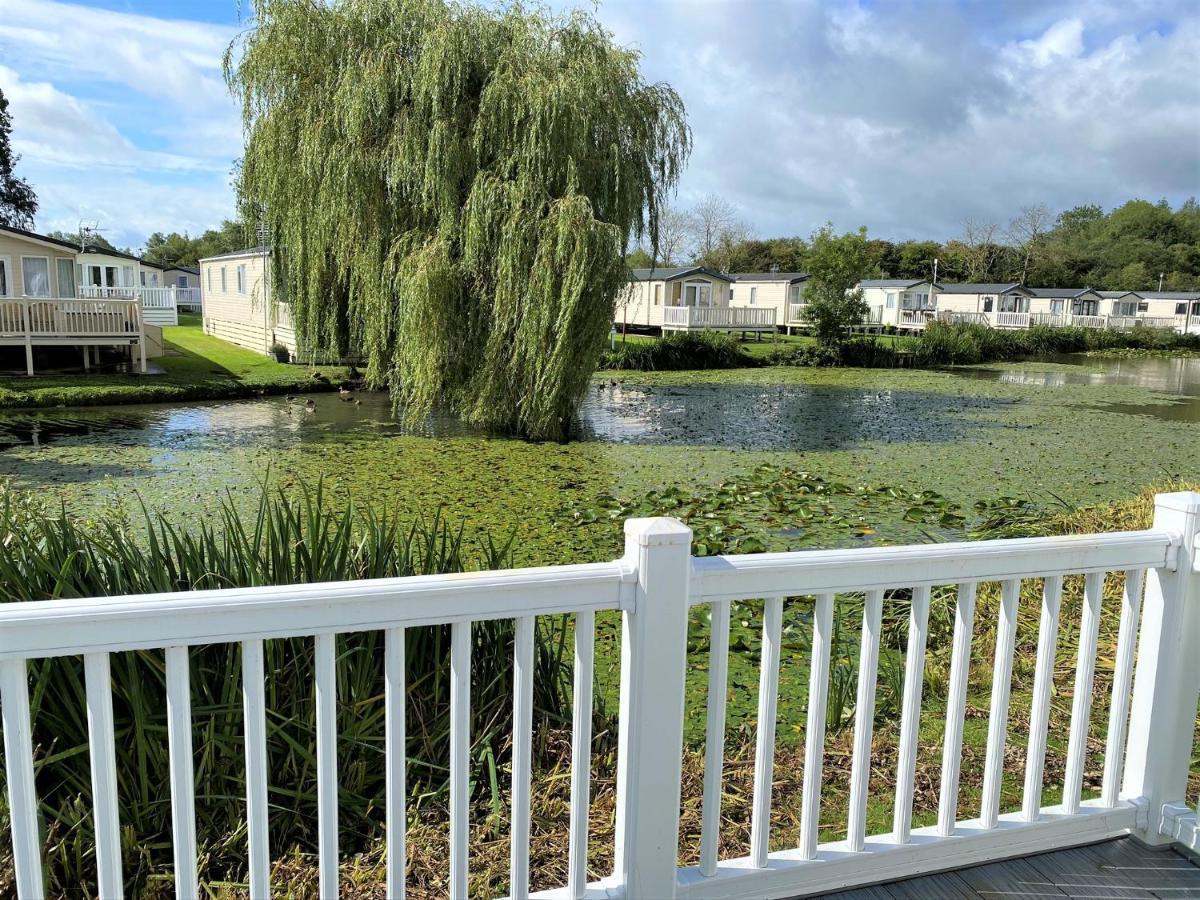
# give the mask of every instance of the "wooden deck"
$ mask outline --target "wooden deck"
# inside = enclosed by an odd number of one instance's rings
[[[1149,849],[1127,837],[1112,841],[979,866],[887,884],[826,895],[829,900],[889,900],[894,897],[909,900],[957,900],[962,897],[995,900],[1002,898],[1111,898],[1115,900],[1132,900],[1136,898],[1173,898],[1177,900],[1200,898],[1200,867],[1172,849]]]

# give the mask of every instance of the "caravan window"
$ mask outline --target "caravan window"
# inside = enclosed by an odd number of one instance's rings
[[[49,261],[47,257],[21,257],[23,280],[23,292],[25,296],[36,297],[47,297],[51,296],[49,273]]]
[[[755,305],[757,297],[757,287],[750,287],[750,292],[749,301],[750,305]]]
[[[71,259],[59,257],[56,261],[59,297],[75,297],[76,293],[75,276],[75,265]]]

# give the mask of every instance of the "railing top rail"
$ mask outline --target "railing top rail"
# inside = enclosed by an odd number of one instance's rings
[[[64,599],[0,604],[0,659],[44,657],[349,632],[582,611],[624,608],[632,597],[633,570],[619,562],[282,586],[270,586],[84,599]]]
[[[1149,530],[1130,532],[836,550],[701,557],[693,560],[690,600],[693,604],[726,600],[852,592],[899,587],[991,581],[1138,568],[1174,568],[1177,551],[1177,535]]]

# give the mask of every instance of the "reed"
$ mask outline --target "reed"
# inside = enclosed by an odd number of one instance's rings
[[[243,515],[227,497],[213,520],[181,521],[143,508],[135,522],[116,514],[85,522],[30,497],[0,488],[0,602],[5,602],[446,573],[511,565],[512,538],[471,544],[441,513],[409,523],[396,509],[382,512],[350,505],[330,512],[321,485],[291,497],[264,484],[253,512]],[[30,662],[30,695],[39,791],[52,893],[95,889],[88,744],[82,659],[68,657]],[[125,871],[134,896],[145,886],[146,876],[170,867],[170,817],[164,659],[160,651],[114,653],[111,659]],[[203,880],[237,879],[245,860],[245,802],[240,647],[235,643],[192,648],[191,663],[197,822]],[[303,852],[315,848],[316,803],[315,716],[311,639],[265,641],[271,845]],[[344,853],[362,852],[384,833],[383,635],[369,632],[338,637],[337,660],[340,833]],[[413,805],[436,801],[444,788],[449,734],[448,627],[407,628],[409,772]],[[472,678],[473,776],[479,795],[495,789],[497,768],[507,760],[511,712],[512,621],[476,622]],[[564,620],[540,616],[535,703],[538,735],[569,721],[570,672]]]

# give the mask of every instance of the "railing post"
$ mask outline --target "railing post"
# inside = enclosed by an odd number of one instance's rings
[[[691,530],[678,520],[664,517],[628,520],[625,524],[626,543],[624,561],[637,571],[633,603],[623,614],[615,854],[615,877],[623,886],[627,900],[667,900],[675,894],[680,794],[684,691],[687,644]]]
[[[1148,825],[1135,833],[1147,844],[1169,843],[1172,838],[1162,833],[1164,805],[1185,799],[1200,686],[1200,581],[1197,542],[1200,531],[1200,492],[1182,492],[1158,495],[1155,502],[1154,529],[1174,533],[1180,539],[1175,570],[1151,569],[1147,575],[1121,795],[1127,799],[1144,798],[1148,805]]]

